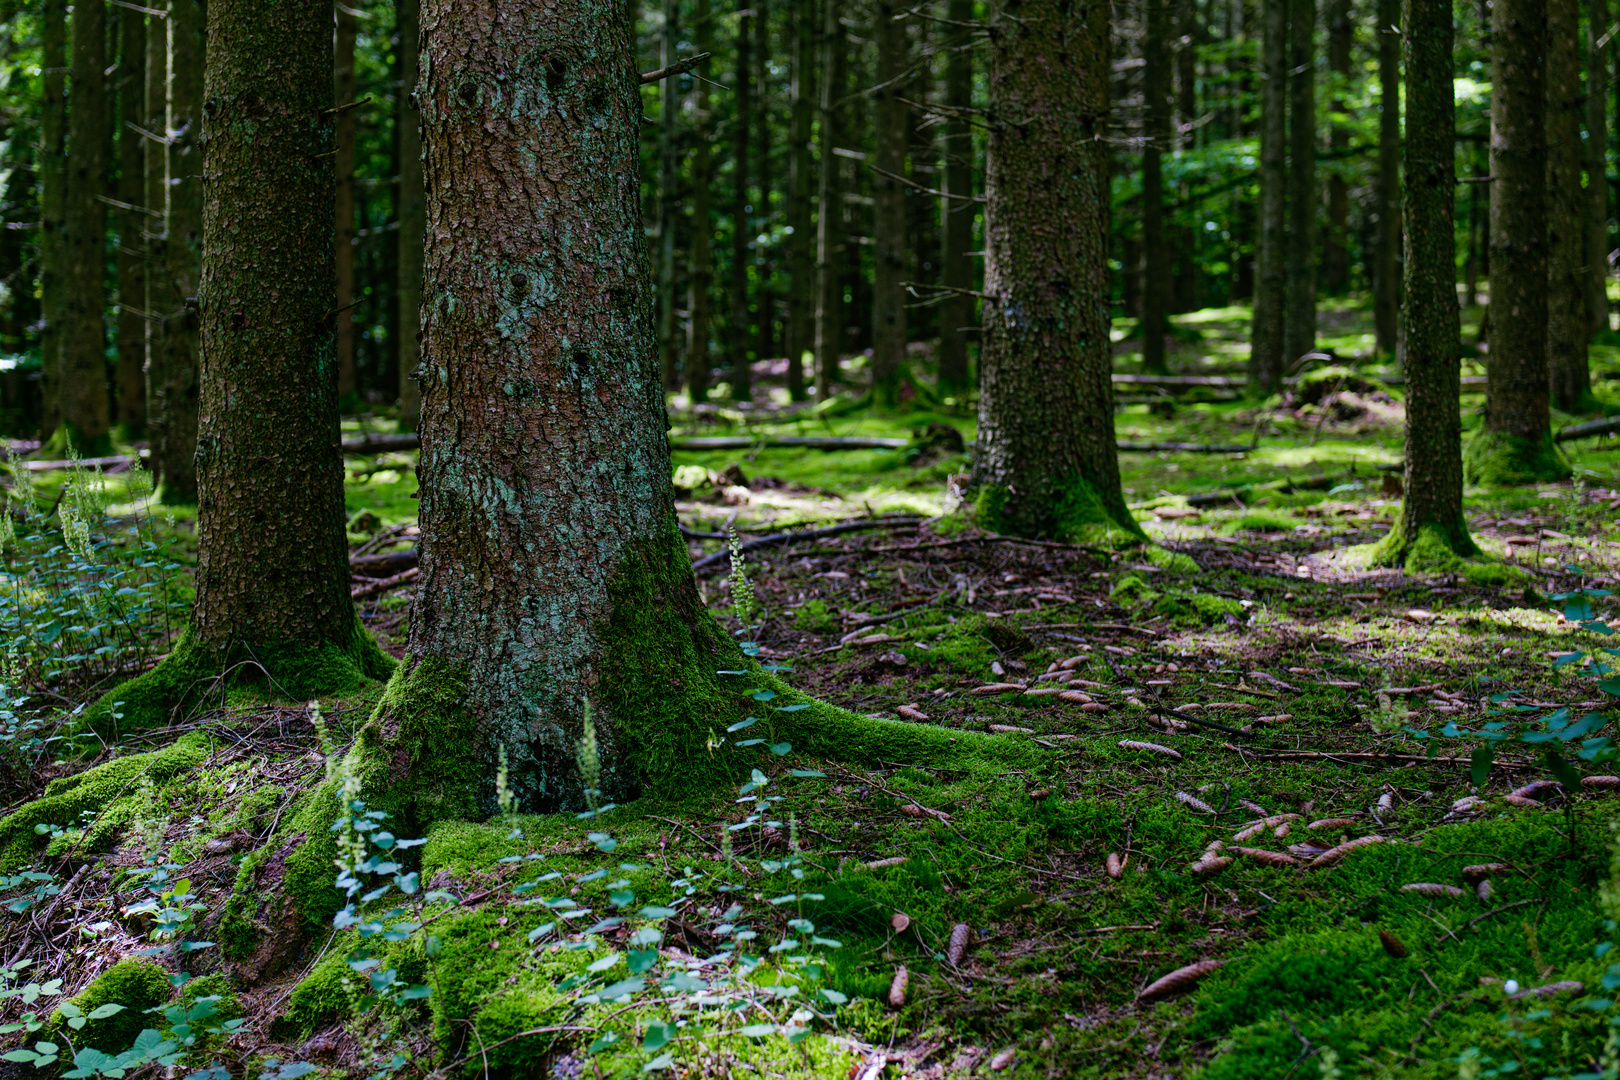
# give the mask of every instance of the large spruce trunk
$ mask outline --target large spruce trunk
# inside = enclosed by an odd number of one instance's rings
[[[972,50],[966,42],[956,41],[947,54],[944,91],[947,114],[942,129],[940,150],[942,189],[947,195],[941,201],[941,282],[949,291],[940,304],[939,388],[942,394],[958,394],[969,386],[968,335],[975,314],[974,283],[971,260],[973,222],[977,207],[973,201],[973,140],[967,117],[972,104]],[[946,15],[951,24],[967,24],[972,16],[972,0],[950,0]]]
[[[1155,374],[1167,373],[1166,355],[1167,307],[1170,299],[1171,259],[1164,228],[1163,155],[1170,140],[1171,70],[1169,52],[1169,0],[1147,0],[1144,5],[1143,80],[1145,98],[1142,167],[1142,267],[1140,327],[1143,371]]]
[[[1262,0],[1262,61],[1259,182],[1260,197],[1255,280],[1248,381],[1251,389],[1263,395],[1280,390],[1284,364],[1284,337],[1287,284],[1286,267],[1287,145],[1286,140],[1287,80],[1286,76],[1288,0]]]
[[[1589,332],[1593,336],[1609,329],[1609,303],[1607,295],[1608,265],[1608,217],[1607,134],[1608,44],[1604,41],[1609,23],[1607,0],[1590,0],[1589,7],[1585,103],[1587,136],[1585,147],[1587,176],[1586,253],[1586,280]]]
[[[872,383],[874,399],[880,405],[893,405],[897,401],[901,368],[906,357],[907,326],[905,282],[908,258],[906,234],[906,194],[903,184],[907,143],[907,92],[904,82],[908,55],[905,24],[896,20],[903,8],[896,0],[877,0],[874,11],[877,52],[875,103],[876,144],[871,179],[874,203],[873,238],[874,245]]]
[[[681,158],[678,141],[678,77],[670,76],[660,81],[659,178],[657,192],[659,250],[658,254],[657,335],[662,380],[666,390],[673,391],[679,387],[676,304],[677,250],[676,238],[681,192]],[[679,30],[679,5],[677,0],[664,0],[662,8],[663,26],[660,35],[660,67],[666,68],[676,62]]]
[[[80,0],[73,6],[67,169],[63,239],[66,270],[61,315],[60,402],[63,432],[80,453],[93,457],[110,450],[110,407],[105,349],[105,309],[106,205],[100,200],[106,193],[106,29],[104,0]]]
[[[989,84],[992,113],[1006,119],[991,129],[986,174],[987,253],[976,476],[981,514],[990,527],[1017,535],[1079,538],[1118,529],[1137,531],[1123,500],[1115,442],[1109,328],[1109,173],[1107,151],[1109,8],[1103,0],[1027,0],[1011,12],[1007,0],[997,0],[990,20],[991,64]]]
[[[43,0],[41,57],[42,77],[41,145],[39,151],[41,221],[39,286],[41,303],[42,403],[41,434],[50,436],[60,422],[61,346],[61,308],[64,294],[65,266],[64,229],[66,174],[67,0]]]
[[[752,261],[751,222],[753,207],[749,197],[753,102],[752,26],[753,10],[749,0],[739,0],[735,54],[735,111],[731,139],[733,159],[732,216],[732,263],[729,276],[729,361],[730,395],[734,401],[751,401],[753,396],[750,351],[749,265]]]
[[[818,402],[828,400],[841,379],[840,364],[843,341],[843,270],[847,257],[845,243],[845,167],[836,152],[843,129],[839,109],[847,80],[847,56],[841,18],[842,0],[825,0],[822,43],[822,88],[820,106],[817,245],[815,349],[817,361],[816,382]]]
[[[144,119],[146,16],[135,7],[120,9],[117,148],[118,152],[118,199],[125,204],[118,213],[116,354],[117,360],[117,420],[129,438],[145,434],[145,266],[144,237],[147,228],[144,185],[144,137],[136,130]],[[162,25],[154,19],[153,33],[162,33]]]
[[[711,141],[715,132],[709,85],[709,61],[702,61],[694,70],[694,147],[691,166],[691,210],[689,265],[689,314],[685,372],[690,403],[694,406],[707,401],[711,364],[710,353],[713,271],[710,241],[713,230],[711,183],[712,160]],[[697,0],[694,13],[697,54],[712,51],[713,35],[710,0]]]
[[[1375,341],[1378,354],[1387,360],[1395,359],[1398,349],[1400,273],[1399,248],[1401,227],[1399,205],[1399,180],[1401,141],[1399,102],[1400,63],[1400,38],[1387,30],[1400,16],[1400,0],[1377,0],[1378,49],[1380,94],[1379,143],[1374,205],[1376,235],[1373,271]]]
[[[1579,0],[1547,0],[1546,93],[1548,264],[1548,334],[1547,349],[1552,403],[1565,412],[1574,412],[1592,402],[1587,347],[1590,331],[1587,309],[1588,281],[1585,272],[1586,242],[1586,197],[1581,184],[1585,160],[1581,131],[1583,99],[1580,73]]]
[[[1343,295],[1349,288],[1350,258],[1348,243],[1350,200],[1349,186],[1339,159],[1349,148],[1348,106],[1344,95],[1351,89],[1350,80],[1353,28],[1350,0],[1329,0],[1327,8],[1329,69],[1334,75],[1334,96],[1331,107],[1329,146],[1336,156],[1333,170],[1327,181],[1327,229],[1323,258],[1323,285],[1329,295]]]
[[[396,136],[400,166],[397,202],[398,233],[397,282],[398,328],[397,357],[401,431],[415,431],[418,422],[420,398],[416,375],[420,359],[420,312],[423,252],[425,233],[425,208],[421,156],[420,119],[415,102],[420,31],[418,0],[396,0],[399,63],[402,79],[396,114]]]
[[[1315,280],[1317,191],[1315,158],[1316,144],[1314,29],[1316,13],[1315,0],[1289,0],[1289,144],[1286,312],[1284,318],[1284,363],[1292,370],[1304,355],[1315,350],[1316,310]]]
[[[160,372],[163,329],[162,314],[171,292],[166,282],[166,255],[167,144],[158,138],[144,138],[143,143],[144,171],[144,205],[153,212],[148,216],[144,238],[145,272],[143,306],[145,311],[144,334],[148,437],[152,448],[150,467],[161,485],[165,469],[161,452],[163,423]],[[168,19],[152,16],[146,37],[145,81],[141,127],[157,136],[166,129],[169,42]],[[147,0],[148,8],[166,14],[169,0]],[[194,501],[194,478],[190,487]]]
[[[348,399],[357,391],[356,340],[353,310],[356,289],[355,264],[355,205],[356,109],[353,101],[356,85],[355,53],[357,26],[354,8],[339,0],[335,6],[334,98],[336,106],[335,153],[336,354],[339,399]]]
[[[786,331],[787,385],[791,401],[803,401],[807,397],[803,357],[813,348],[813,325],[815,301],[814,235],[811,228],[812,122],[816,104],[814,63],[817,5],[813,0],[800,0],[792,16],[793,41],[789,167],[787,199],[789,293],[787,297],[788,314]]]

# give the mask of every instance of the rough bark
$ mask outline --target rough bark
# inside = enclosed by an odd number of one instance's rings
[[[844,34],[840,20],[841,0],[825,0],[822,46],[823,81],[820,104],[816,295],[817,299],[815,339],[817,399],[823,402],[832,396],[834,385],[841,381],[840,366],[843,327],[842,314],[843,299],[842,268],[845,257],[844,207],[844,165],[835,153],[842,130],[838,106],[845,90],[847,70]]]
[[[1316,217],[1317,209],[1316,160],[1315,68],[1314,34],[1316,17],[1315,0],[1289,0],[1289,147],[1286,309],[1284,319],[1284,363],[1292,365],[1315,348],[1316,324]]]
[[[874,203],[873,234],[874,245],[872,383],[875,402],[892,406],[897,400],[907,341],[905,278],[908,259],[906,237],[906,191],[900,177],[905,176],[907,141],[904,73],[907,65],[907,41],[904,23],[896,21],[904,6],[895,0],[876,0],[873,32],[877,45],[875,84],[875,149],[871,181]]]
[[[1332,73],[1334,94],[1329,148],[1335,152],[1344,152],[1349,146],[1347,104],[1343,96],[1349,89],[1353,28],[1350,16],[1351,0],[1329,0],[1327,8],[1329,69]],[[1327,180],[1327,234],[1324,245],[1323,266],[1323,285],[1329,295],[1341,295],[1348,290],[1350,266],[1348,240],[1350,198],[1349,185],[1342,170],[1336,166]]]
[[[152,368],[154,395],[160,399],[161,422],[153,432],[153,452],[162,481],[161,498],[165,503],[192,504],[198,498],[196,453],[199,424],[200,352],[197,303],[202,265],[203,206],[201,144],[203,122],[204,16],[199,0],[170,0],[167,30],[170,76],[167,82],[166,125],[170,139],[167,154],[165,226],[163,279],[156,313],[162,321]]]
[[[689,267],[690,288],[688,337],[685,374],[689,397],[694,406],[707,400],[709,387],[713,269],[710,240],[713,230],[711,190],[713,118],[709,80],[709,61],[703,61],[694,71],[694,149],[690,173],[692,186]],[[696,0],[695,14],[696,48],[699,54],[713,51],[713,34],[710,0]]]
[[[1551,441],[1548,355],[1548,266],[1544,60],[1546,43],[1546,0],[1494,0],[1492,16],[1491,189],[1491,337],[1484,427],[1469,441],[1465,454],[1466,475],[1472,483],[1523,483],[1568,476],[1568,468]]]
[[[1587,348],[1590,330],[1587,309],[1585,196],[1581,184],[1584,161],[1581,127],[1583,101],[1580,71],[1579,0],[1546,0],[1547,17],[1546,74],[1546,164],[1548,248],[1548,332],[1547,353],[1552,401],[1561,410],[1573,413],[1588,403],[1591,393]]]
[[[162,310],[170,291],[164,280],[167,270],[166,211],[167,143],[145,138],[143,142],[145,190],[143,204],[156,213],[147,217],[144,244],[146,271],[142,306],[147,314],[144,322],[145,370],[148,434],[154,448],[160,447],[163,410],[161,387]],[[146,37],[145,83],[142,128],[161,137],[167,125],[169,31],[166,18],[152,17]],[[154,452],[150,464],[155,477],[162,484],[164,467],[161,453]],[[168,0],[147,0],[146,6],[156,11],[167,12]]]
[[[1477,555],[1462,510],[1463,481],[1460,407],[1460,325],[1455,284],[1455,117],[1452,72],[1453,24],[1450,0],[1404,0],[1403,13],[1406,118],[1405,175],[1403,207],[1406,261],[1404,300],[1406,394],[1404,499],[1398,524],[1378,547],[1378,561],[1415,570],[1441,569],[1461,556]]]
[[[1586,232],[1586,274],[1590,334],[1594,336],[1609,329],[1609,304],[1607,296],[1608,264],[1607,116],[1605,106],[1607,99],[1609,45],[1598,46],[1609,25],[1608,0],[1589,0],[1589,8],[1585,102],[1587,131],[1586,152],[1587,187]]]
[[[420,316],[423,252],[425,233],[425,199],[422,175],[420,118],[415,95],[419,72],[418,62],[420,38],[419,0],[396,0],[399,59],[402,78],[396,122],[396,134],[400,164],[397,213],[398,222],[397,285],[398,322],[397,343],[401,431],[416,431],[420,408],[420,392],[416,378],[420,360]]]
[[[1284,322],[1287,288],[1286,218],[1287,196],[1287,88],[1288,0],[1263,0],[1259,187],[1260,191],[1256,251],[1256,272],[1248,379],[1252,389],[1264,395],[1280,389],[1284,365]]]
[[[793,402],[807,399],[804,357],[814,347],[815,280],[814,239],[811,222],[812,130],[816,101],[815,70],[816,2],[803,0],[794,7],[789,166],[787,201],[789,294],[786,342],[788,391]]]
[[[1145,99],[1142,165],[1143,200],[1142,207],[1142,277],[1140,297],[1143,371],[1152,374],[1168,373],[1166,358],[1167,307],[1170,297],[1170,268],[1172,260],[1165,236],[1162,156],[1170,139],[1170,116],[1171,72],[1169,52],[1169,0],[1144,0],[1143,81]]]
[[[349,591],[332,317],[333,243],[332,7],[329,0],[293,0],[270,6],[258,0],[208,0],[205,90],[203,260],[200,299],[202,358],[196,601],[191,625],[167,658],[156,670],[108,693],[103,702],[124,701],[123,727],[167,720],[171,709],[201,693],[221,671],[245,678],[263,674],[295,699],[355,688],[363,676],[383,677],[393,666],[359,626]]]
[[[739,0],[734,90],[735,106],[732,134],[733,175],[732,228],[732,262],[729,281],[730,314],[729,325],[729,373],[731,398],[737,401],[752,401],[749,328],[750,318],[748,287],[751,252],[751,220],[752,204],[749,196],[753,101],[752,27],[751,0]]]
[[[40,284],[41,297],[42,403],[42,434],[49,436],[60,423],[61,341],[65,264],[64,232],[66,175],[67,0],[43,0],[41,61],[43,93],[39,163],[41,184]]]
[[[120,11],[120,62],[118,72],[118,199],[132,209],[121,209],[118,215],[116,356],[117,360],[117,420],[129,438],[145,433],[145,259],[144,240],[146,228],[143,137],[130,126],[141,126],[144,119],[146,21],[143,12],[123,7]],[[153,32],[162,32],[160,23]]]
[[[1201,36],[1196,0],[1176,0],[1178,24],[1174,54],[1176,118],[1172,126],[1172,144],[1177,153],[1185,153],[1193,148],[1207,130],[1196,122],[1198,118],[1197,78],[1198,52]],[[1203,282],[1203,259],[1199,249],[1203,240],[1202,217],[1195,203],[1181,217],[1181,223],[1167,228],[1174,266],[1170,301],[1166,310],[1172,313],[1196,311],[1202,306]],[[1176,190],[1178,197],[1185,202],[1190,194],[1188,184],[1183,183]]]
[[[1110,8],[1103,0],[1023,0],[1012,18],[1008,0],[996,0],[990,17],[990,106],[1005,121],[990,131],[986,176],[987,254],[976,477],[981,515],[992,528],[1017,535],[1077,538],[1120,530],[1139,535],[1123,500],[1115,445],[1109,331],[1109,175],[1106,143],[1099,138],[1108,117]]]
[[[1399,251],[1400,235],[1399,187],[1400,147],[1399,87],[1400,75],[1400,37],[1389,30],[1400,17],[1400,0],[1377,0],[1377,32],[1380,97],[1379,149],[1374,199],[1376,236],[1373,273],[1375,341],[1377,351],[1382,357],[1395,358],[1398,348],[1400,273]]]
[[[110,450],[110,419],[104,318],[106,205],[98,198],[106,192],[106,29],[104,0],[78,0],[73,6],[67,175],[64,202],[63,250],[65,269],[61,316],[60,402],[63,433],[84,456],[101,456]]]
[[[750,238],[773,233],[774,180],[771,168],[771,116],[773,100],[770,84],[769,0],[753,0],[753,60],[755,67],[752,124],[755,146],[751,156],[756,194]],[[761,360],[776,357],[776,297],[772,288],[774,245],[752,242],[750,251],[755,285],[754,322],[756,333],[755,358]]]
[[[356,91],[355,48],[357,27],[353,9],[341,0],[335,3],[336,24],[333,81],[336,116],[335,190],[336,258],[336,348],[339,399],[348,399],[357,392],[356,345],[353,306],[355,299],[355,187],[356,109],[351,107]]]
[[[941,200],[941,282],[949,291],[940,306],[939,390],[946,395],[963,392],[970,384],[967,332],[975,317],[975,301],[968,291],[975,289],[969,252],[972,248],[973,220],[978,206],[970,200],[973,193],[973,137],[964,112],[950,113],[942,127],[940,149],[942,190],[950,196]],[[944,85],[946,107],[963,111],[971,106],[973,75],[971,42],[957,41],[947,55]],[[953,23],[968,23],[973,13],[971,0],[950,0],[946,16]]]
[[[658,239],[657,337],[663,386],[673,392],[678,386],[678,357],[675,293],[677,244],[676,239],[680,194],[680,157],[677,140],[678,96],[678,78],[669,77],[662,80],[659,89],[660,100],[658,218]],[[660,35],[660,66],[666,68],[675,63],[679,36],[679,0],[663,0],[663,23]]]

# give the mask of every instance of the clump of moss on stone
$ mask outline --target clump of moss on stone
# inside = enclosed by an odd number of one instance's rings
[[[52,1025],[59,1032],[65,1031],[75,1045],[82,1047],[88,1046],[115,1055],[131,1047],[142,1030],[154,1025],[144,1010],[165,1004],[169,1001],[172,988],[166,971],[156,962],[126,958],[105,971],[69,1001],[86,1016],[104,1005],[115,1004],[123,1006],[122,1010],[109,1017],[89,1021],[79,1032],[68,1029],[62,1013],[56,1012]]]
[[[1487,429],[1481,429],[1465,444],[1463,458],[1465,480],[1469,483],[1490,486],[1522,485],[1539,482],[1563,480],[1572,475],[1570,464],[1554,442],[1550,428],[1537,439],[1522,439]]]

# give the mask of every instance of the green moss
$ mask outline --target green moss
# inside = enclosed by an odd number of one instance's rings
[[[1123,606],[1127,605],[1134,606],[1150,604],[1159,598],[1160,594],[1151,587],[1142,575],[1135,573],[1125,573],[1109,592],[1110,599]]]
[[[1139,543],[1147,539],[1121,499],[1109,506],[1095,485],[1076,473],[1056,485],[1046,497],[1027,495],[1014,499],[1006,488],[989,484],[980,487],[974,503],[977,520],[986,528],[1010,535],[1051,538],[1067,542],[1113,546]]]
[[[814,633],[829,633],[835,631],[839,625],[837,617],[822,599],[808,599],[793,614],[793,625],[798,629]]]
[[[1267,532],[1289,532],[1300,523],[1298,519],[1284,515],[1262,512],[1247,512],[1225,525],[1222,531],[1229,535],[1244,531]]]
[[[1188,626],[1213,626],[1225,623],[1228,616],[1242,620],[1245,613],[1241,603],[1235,600],[1203,593],[1172,593],[1160,597],[1152,603],[1151,609],[1154,614],[1162,615],[1179,625]]]
[[[438,819],[480,817],[478,798],[484,788],[493,791],[493,782],[477,752],[481,737],[477,721],[464,706],[468,676],[465,668],[435,656],[410,659],[395,670],[369,723],[362,729],[346,765],[360,776],[368,805],[395,815],[395,829],[419,830]]]
[[[35,831],[35,825],[77,826],[85,813],[96,815],[84,843],[104,847],[128,825],[143,805],[138,782],[144,777],[159,786],[199,765],[210,752],[209,738],[196,732],[161,750],[116,759],[78,774],[51,782],[41,797],[27,803],[0,819],[0,869],[14,869],[31,861],[44,841]]]
[[[1482,428],[1465,445],[1463,457],[1465,478],[1468,483],[1491,486],[1518,485],[1567,479],[1572,471],[1567,459],[1553,441],[1550,428],[1538,439],[1523,439]]]
[[[334,780],[328,780],[298,797],[280,828],[268,843],[242,861],[220,924],[219,941],[223,956],[240,962],[254,955],[267,938],[309,937],[330,927],[332,916],[343,907],[343,899],[335,884],[336,839],[331,829],[339,810]]]
[[[1429,573],[1456,574],[1470,583],[1484,587],[1501,587],[1521,584],[1530,577],[1524,570],[1488,557],[1475,545],[1462,522],[1453,530],[1447,530],[1438,525],[1426,525],[1421,528],[1417,540],[1409,545],[1405,541],[1403,520],[1399,516],[1389,534],[1375,544],[1349,551],[1350,558],[1373,566],[1399,566],[1408,574]]]
[[[263,682],[267,676],[278,690],[297,701],[356,690],[367,681],[388,678],[395,665],[372,636],[356,623],[352,639],[346,647],[328,641],[313,645],[278,642],[235,643],[224,649],[198,641],[188,628],[166,658],[151,671],[113,687],[88,709],[78,723],[111,742],[122,734],[171,723],[177,712],[183,715],[199,708],[210,694],[222,688],[221,673],[230,672],[229,682]]]
[[[276,1022],[276,1033],[281,1037],[302,1038],[325,1026],[349,1015],[353,1007],[353,998],[349,986],[354,976],[345,951],[333,951],[325,955],[291,992],[286,1009]]]
[[[1182,553],[1174,552],[1160,546],[1152,545],[1146,549],[1145,554],[1148,562],[1152,565],[1168,572],[1182,574],[1192,574],[1199,573],[1201,568],[1191,557]]]
[[[103,1005],[116,1004],[125,1007],[112,1016],[98,1020],[91,1020],[79,1031],[68,1030],[59,1011],[54,1018],[55,1023],[78,1046],[90,1046],[109,1054],[116,1054],[131,1047],[141,1030],[158,1025],[144,1013],[146,1009],[166,1004],[170,999],[171,985],[166,971],[158,963],[130,958],[116,962],[70,1001],[86,1016]]]

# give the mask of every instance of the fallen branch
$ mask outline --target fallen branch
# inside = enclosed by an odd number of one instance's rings
[[[1220,444],[1203,444],[1176,442],[1159,442],[1153,443],[1119,442],[1116,448],[1122,452],[1179,452],[1190,453],[1235,454],[1249,453],[1258,448],[1254,445]]]
[[[1594,421],[1568,426],[1558,431],[1553,437],[1556,442],[1569,441],[1582,438],[1602,436],[1620,432],[1620,416]]]
[[[418,565],[419,559],[419,548],[414,547],[402,551],[351,557],[349,561],[350,570],[363,576],[371,577],[395,575]]]
[[[906,517],[871,519],[814,529],[773,534],[740,544],[739,550],[744,552],[760,548],[872,529],[891,528],[916,528],[923,519],[915,516]],[[693,566],[694,573],[722,563],[729,564],[732,552],[729,547],[694,561]]]
[[[705,450],[746,449],[757,446],[780,447],[795,447],[826,450],[884,449],[901,449],[910,445],[910,439],[867,437],[837,437],[775,436],[758,437],[738,436],[709,436],[671,439],[671,450],[700,451]]]
[[[107,467],[126,466],[134,463],[138,459],[131,455],[113,455],[111,456],[78,459],[77,464],[84,467]],[[63,470],[71,468],[76,462],[70,460],[47,460],[43,461],[23,460],[15,463],[25,470],[31,472]],[[146,456],[147,452],[143,451],[141,456]]]
[[[420,448],[420,433],[399,433],[397,434],[368,434],[355,438],[343,439],[341,444],[344,454],[361,455],[416,450]]]
[[[416,579],[419,573],[419,567],[412,567],[391,577],[374,581],[368,584],[351,589],[351,600],[356,601],[367,599],[373,596],[412,582]]]

